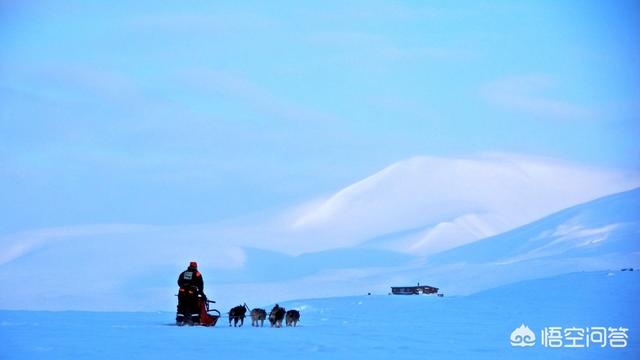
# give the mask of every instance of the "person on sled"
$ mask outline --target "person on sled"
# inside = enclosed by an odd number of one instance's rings
[[[199,298],[206,302],[206,297],[203,292],[204,286],[202,275],[197,268],[197,262],[192,261],[187,269],[180,274],[177,282],[179,286],[178,300],[176,322],[179,326],[185,323],[200,323],[200,313]]]

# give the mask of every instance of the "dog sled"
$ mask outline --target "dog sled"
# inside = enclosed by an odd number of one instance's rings
[[[187,306],[179,304],[178,309],[178,313],[176,317],[176,325],[181,326],[187,325],[194,326],[200,326],[211,327],[215,326],[221,315],[220,311],[210,306],[216,302],[208,299],[204,294],[198,294],[196,299],[184,299],[181,301],[189,302],[192,306]],[[185,307],[186,307],[190,310],[186,311]],[[180,298],[180,295],[176,295]]]
[[[216,303],[213,301],[209,300],[205,297],[201,297],[198,302],[200,309],[200,325],[204,326],[211,327],[215,326],[217,322],[221,315],[219,310],[210,308],[210,304]]]
[[[197,326],[214,327],[217,323],[221,316],[221,312],[210,307],[216,302],[207,299],[206,295],[187,291],[177,295],[183,302],[179,302],[176,318],[176,325],[181,326],[187,325],[192,326]],[[287,311],[282,307],[276,304],[267,317],[267,313],[264,309],[256,308],[250,310],[246,303],[231,309],[227,314],[229,315],[229,326],[243,326],[245,315],[249,310],[252,321],[252,326],[258,326],[262,327],[265,320],[268,319],[272,327],[282,327],[282,322],[286,319],[286,326],[296,326],[300,318],[300,313],[296,310],[291,310]]]

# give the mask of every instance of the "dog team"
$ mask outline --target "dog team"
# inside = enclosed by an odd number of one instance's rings
[[[234,307],[229,311],[229,326],[233,325],[234,327],[243,325],[246,312],[249,310],[252,321],[252,326],[263,326],[264,320],[267,320],[267,314],[264,309],[256,308],[250,310],[246,303],[245,304]],[[271,327],[281,327],[284,319],[286,326],[296,326],[300,318],[300,313],[296,310],[288,310],[288,311],[276,304],[269,314],[268,319],[271,324]]]

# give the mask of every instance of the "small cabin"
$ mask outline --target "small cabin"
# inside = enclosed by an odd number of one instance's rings
[[[391,287],[391,293],[395,295],[410,295],[431,294],[437,294],[439,289],[431,286],[421,285],[418,282],[417,286]]]

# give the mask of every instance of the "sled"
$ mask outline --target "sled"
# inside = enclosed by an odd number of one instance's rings
[[[201,310],[200,317],[200,325],[204,326],[211,327],[215,326],[217,322],[221,315],[221,313],[216,309],[210,309],[210,304],[216,301],[211,301],[201,296],[198,301]]]
[[[192,321],[188,316],[185,322],[179,322],[175,325],[181,326],[188,325],[192,326],[197,325],[209,327],[215,326],[217,322],[221,315],[220,311],[211,308],[210,305],[216,302],[214,301],[208,300],[206,296],[198,295],[197,302],[197,306],[199,310],[199,317],[198,321]]]

